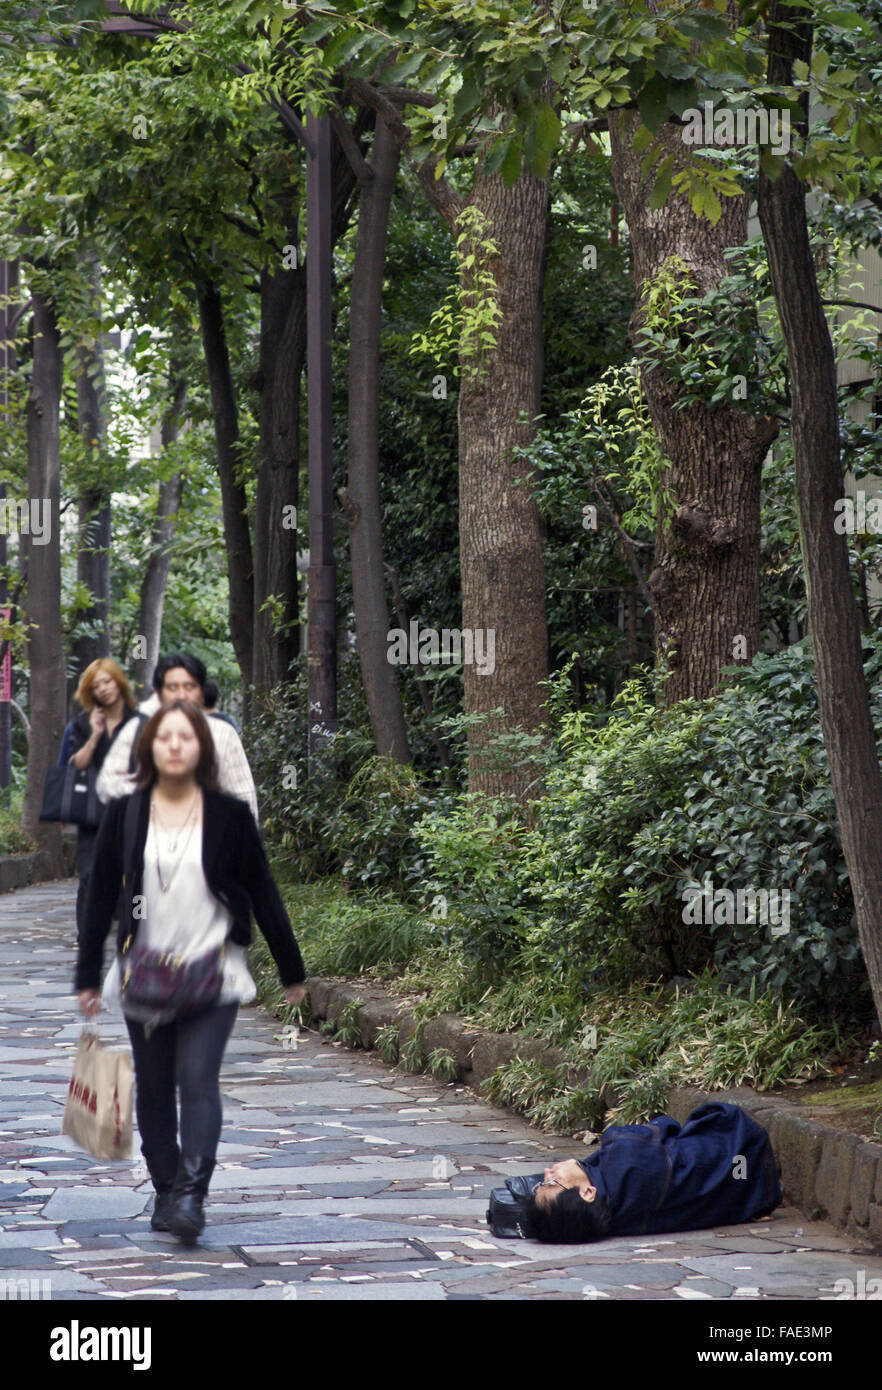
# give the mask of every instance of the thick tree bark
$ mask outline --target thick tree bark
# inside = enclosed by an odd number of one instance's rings
[[[78,676],[96,658],[110,656],[110,564],[112,528],[110,491],[101,478],[106,431],[106,392],[103,342],[99,331],[91,345],[80,345],[77,350],[77,425],[80,436],[88,449],[95,451],[95,477],[78,498],[79,536],[77,558],[77,580],[92,594],[92,602],[78,613],[79,621],[91,625],[93,632],[78,637],[72,644],[74,666]],[[100,320],[101,306],[100,268],[93,254],[81,257],[81,266],[93,292],[95,314]]]
[[[666,688],[667,702],[709,696],[718,685],[720,669],[739,657],[750,662],[759,644],[760,479],[763,460],[778,430],[775,421],[751,416],[733,406],[677,408],[678,386],[661,367],[643,373],[643,388],[658,441],[670,464],[661,481],[673,500],[670,514],[659,508],[654,567],[649,581],[653,602],[657,656],[666,656],[671,669]],[[694,214],[685,199],[672,198],[658,211],[648,207],[654,175],[643,177],[631,140],[640,117],[623,114],[610,119],[613,178],[629,227],[638,304],[631,321],[634,342],[645,318],[641,304],[645,288],[671,256],[683,259],[698,296],[709,291],[730,271],[724,251],[747,240],[748,197],[726,197],[716,226]],[[656,136],[677,167],[685,161],[680,127],[664,126]]]
[[[203,281],[197,284],[201,331],[211,396],[226,545],[229,592],[230,635],[242,676],[247,708],[248,692],[253,680],[253,656],[252,631],[254,600],[254,585],[252,555],[245,488],[236,476],[239,459],[239,437],[238,412],[225,332],[221,294],[218,284]]]
[[[489,264],[497,284],[501,323],[483,375],[471,375],[464,361],[459,391],[459,505],[463,632],[483,643],[484,670],[474,661],[464,664],[465,713],[484,716],[485,722],[469,731],[469,788],[491,794],[508,793],[522,798],[534,792],[537,770],[531,763],[518,768],[500,766],[486,748],[496,732],[535,731],[545,720],[544,682],[548,668],[541,519],[529,486],[522,482],[527,466],[510,451],[531,441],[540,405],[542,378],[542,304],[549,183],[526,171],[507,189],[498,174],[486,175],[479,167],[471,199],[488,219],[488,233],[500,248]],[[421,169],[421,185],[432,203],[454,229],[462,203],[451,187],[435,177],[431,161]],[[463,285],[469,288],[471,271],[463,271]],[[518,423],[521,412],[527,413],[528,423]],[[494,650],[493,670],[487,657]]]
[[[28,659],[30,671],[30,736],[22,824],[46,853],[48,873],[58,876],[63,872],[60,826],[39,821],[46,770],[57,759],[65,720],[65,684],[60,599],[60,438],[59,425],[63,362],[55,308],[42,292],[33,291],[33,346],[31,383],[27,406],[28,470],[28,496],[44,510],[49,532],[28,546],[28,587],[26,609],[28,626]]]
[[[388,221],[399,161],[399,146],[385,122],[377,117],[370,168],[373,176],[365,181],[360,191],[358,226],[350,298],[348,477],[345,507],[349,528],[354,608],[361,673],[377,751],[404,763],[411,760],[403,711],[395,670],[388,660],[389,611],[385,583],[379,474],[379,361],[383,279]]]
[[[133,674],[140,699],[146,699],[152,689],[152,674],[159,658],[166,586],[171,562],[171,549],[183,492],[183,476],[179,471],[160,483],[156,514],[151,531],[150,550],[142,584],[139,611],[138,633],[144,640],[146,654],[134,659]],[[161,422],[161,442],[163,453],[177,439],[186,404],[187,382],[181,376],[171,381],[172,398]]]
[[[808,615],[817,679],[819,707],[843,849],[853,894],[858,932],[877,1014],[882,1023],[882,779],[863,665],[859,613],[852,586],[846,536],[834,531],[835,503],[846,494],[841,463],[835,356],[819,292],[808,232],[805,189],[787,162],[775,183],[760,173],[759,214],[768,256],[772,283],[788,351],[791,391],[791,417],[803,562],[805,569]],[[811,61],[812,34],[804,10],[773,3],[770,15],[769,83],[775,86],[790,84],[794,60]],[[793,27],[778,29],[775,20]]]

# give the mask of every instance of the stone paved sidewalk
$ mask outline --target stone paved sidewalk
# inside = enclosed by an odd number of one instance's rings
[[[756,1224],[677,1236],[609,1240],[588,1248],[493,1239],[483,1221],[489,1191],[504,1175],[539,1170],[549,1158],[578,1155],[578,1143],[550,1139],[459,1087],[392,1071],[373,1054],[351,1053],[303,1031],[292,1048],[273,1019],[253,1006],[240,1012],[223,1067],[224,1129],[206,1211],[209,1222],[199,1247],[183,1249],[173,1237],[150,1232],[151,1185],[139,1156],[113,1164],[96,1163],[59,1132],[80,1022],[70,990],[74,951],[74,882],[35,886],[0,898],[0,1280],[27,1279],[31,1296],[83,1300],[330,1300],[559,1299],[669,1300],[832,1299],[882,1288],[882,1258],[854,1252],[847,1238],[786,1208]],[[125,1041],[122,1017],[104,1014],[100,1032],[107,1042]]]

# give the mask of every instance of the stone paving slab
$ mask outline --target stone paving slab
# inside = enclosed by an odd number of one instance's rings
[[[80,1301],[357,1301],[522,1300],[673,1301],[832,1298],[836,1280],[882,1279],[882,1259],[852,1248],[846,1235],[785,1209],[751,1226],[559,1247],[493,1238],[484,1222],[487,1194],[506,1174],[537,1171],[550,1159],[582,1154],[584,1145],[548,1137],[454,1085],[391,1070],[374,1054],[349,1053],[320,1035],[302,1029],[294,1049],[282,1046],[279,1023],[254,1006],[241,1010],[223,1067],[224,1131],[206,1210],[209,1224],[198,1247],[187,1249],[168,1234],[150,1232],[151,1186],[136,1144],[131,1161],[99,1164],[60,1133],[61,1113],[81,1025],[70,990],[75,941],[73,881],[27,888],[0,899],[0,1263],[3,1278],[50,1278],[53,1299]],[[100,1033],[113,1046],[128,1042],[120,1015],[103,1015]]]

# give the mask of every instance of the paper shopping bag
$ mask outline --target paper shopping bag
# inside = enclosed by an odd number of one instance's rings
[[[133,1133],[132,1117],[133,1077],[131,1058],[127,1051],[111,1050],[103,1044],[97,1034],[84,1031],[79,1041],[62,1123],[62,1133],[71,1136],[78,1145],[96,1158],[108,1160],[128,1158],[131,1154]]]

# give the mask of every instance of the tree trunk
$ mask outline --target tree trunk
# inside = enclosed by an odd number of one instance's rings
[[[534,791],[538,770],[533,763],[506,767],[486,750],[495,733],[535,730],[545,721],[545,697],[541,683],[549,675],[541,519],[529,486],[520,483],[528,466],[510,453],[514,445],[526,446],[536,433],[532,421],[539,414],[542,382],[542,304],[549,183],[526,171],[507,189],[498,174],[486,175],[479,166],[471,200],[488,218],[487,234],[500,250],[490,261],[502,317],[482,375],[469,375],[469,362],[463,361],[459,392],[459,502],[463,651],[467,657],[466,636],[483,660],[463,661],[465,714],[483,716],[483,722],[469,730],[469,790],[525,796]],[[421,183],[430,200],[454,229],[462,203],[450,186],[435,178],[431,161],[421,169]],[[461,283],[469,290],[472,272],[464,268]],[[527,413],[527,423],[518,423],[521,412]]]
[[[47,872],[56,877],[63,872],[60,825],[39,822],[46,770],[57,758],[65,723],[65,673],[60,604],[60,406],[63,371],[63,361],[55,309],[42,292],[33,291],[33,343],[31,385],[27,403],[28,498],[39,503],[49,527],[38,542],[34,538],[28,548],[28,587],[26,604],[30,677],[30,738],[22,823],[47,856]]]
[[[882,778],[863,665],[859,613],[852,587],[846,536],[834,530],[835,504],[846,494],[841,463],[835,355],[817,284],[806,215],[805,190],[788,162],[774,183],[761,171],[758,196],[759,214],[768,256],[772,283],[788,351],[791,391],[791,415],[802,554],[805,569],[808,617],[816,670],[819,706],[843,850],[853,894],[858,932],[878,1018],[882,1023]],[[773,3],[770,15],[769,83],[777,87],[791,83],[794,60],[811,61],[812,31],[804,10]],[[793,27],[780,29],[776,20]]]
[[[141,590],[138,633],[144,640],[145,654],[134,659],[133,672],[139,698],[146,699],[152,691],[152,674],[159,658],[166,586],[171,562],[171,544],[173,540],[183,491],[183,474],[176,472],[160,483],[156,514],[151,532],[150,549]],[[161,445],[164,453],[177,438],[186,403],[187,384],[183,376],[172,380],[172,399],[161,421]]]
[[[77,347],[77,428],[82,441],[93,455],[90,465],[91,482],[80,494],[78,500],[79,536],[77,558],[77,580],[92,596],[90,604],[78,611],[78,622],[91,625],[92,632],[79,635],[72,644],[73,664],[78,677],[96,658],[110,656],[109,611],[110,607],[111,500],[109,488],[102,479],[106,433],[106,392],[103,341],[99,330],[92,344]],[[93,292],[93,311],[100,324],[101,306],[100,266],[93,254],[81,257],[81,268]]]
[[[299,654],[299,596],[297,562],[297,533],[293,524],[299,502],[301,378],[306,354],[306,269],[301,266],[273,272],[264,269],[261,278],[260,398],[259,413],[260,444],[253,542],[254,572],[254,687],[264,691],[288,678],[291,664]],[[278,624],[274,620],[273,605],[278,605]]]
[[[350,297],[348,483],[344,501],[349,528],[353,592],[359,661],[377,751],[404,763],[411,759],[396,672],[388,660],[389,613],[385,581],[379,475],[379,364],[383,279],[388,221],[401,151],[384,120],[377,116],[370,169],[374,177],[365,180],[360,192],[358,226]]]
[[[266,690],[287,678],[300,650],[297,538],[290,509],[299,507],[302,379],[307,350],[307,280],[305,267],[298,254],[296,265],[262,273],[260,359],[256,382],[260,394],[258,468],[253,539],[254,575],[254,686]],[[335,245],[349,224],[356,178],[338,139],[332,139],[331,180],[332,184],[331,243]],[[294,182],[280,200],[287,203],[286,246],[299,247],[299,184]],[[374,121],[374,112],[361,109],[350,131],[355,144]],[[278,610],[278,626],[271,610]]]
[[[210,282],[200,282],[196,287],[198,297],[202,338],[211,396],[226,545],[229,592],[230,635],[242,676],[246,711],[253,678],[252,630],[254,602],[254,586],[251,543],[247,511],[247,499],[244,485],[235,477],[239,461],[238,412],[225,332],[220,286]]]
[[[778,429],[776,423],[727,406],[677,408],[678,386],[660,366],[642,374],[643,389],[659,445],[670,462],[660,480],[673,501],[669,514],[659,505],[654,567],[649,582],[653,600],[657,655],[670,663],[666,702],[708,697],[718,685],[720,669],[738,658],[751,662],[759,644],[760,487],[762,463]],[[722,214],[716,226],[694,214],[684,198],[672,198],[660,210],[649,209],[649,198],[655,175],[641,175],[642,155],[635,153],[630,142],[640,117],[623,114],[610,119],[613,177],[630,231],[637,302],[631,325],[634,343],[644,320],[642,301],[646,287],[670,256],[683,259],[698,296],[708,293],[730,270],[723,252],[747,240],[748,197],[724,197]],[[679,127],[664,126],[656,137],[679,168],[685,152]]]

